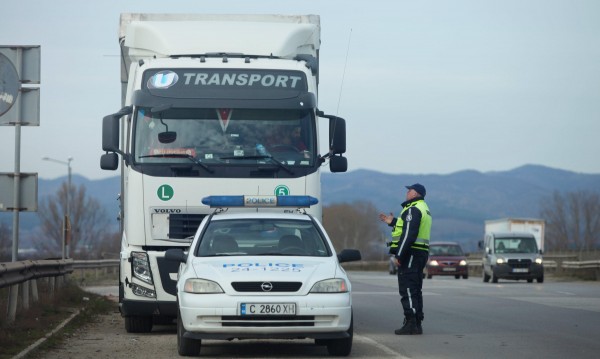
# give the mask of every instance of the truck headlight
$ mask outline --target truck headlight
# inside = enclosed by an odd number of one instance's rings
[[[311,289],[309,293],[344,293],[348,292],[348,285],[344,279],[328,279],[315,283]]]
[[[543,260],[542,258],[536,258],[535,261],[536,264],[542,264]]]
[[[132,268],[133,276],[149,284],[153,285],[152,273],[151,272],[150,265],[147,253],[143,252],[131,252],[132,264]]]
[[[505,260],[502,258],[497,258],[496,263],[496,264],[500,265],[505,263]]]
[[[184,287],[184,291],[188,293],[203,294],[211,294],[222,293],[224,292],[218,283],[208,280],[196,278],[190,278],[185,281]]]
[[[439,264],[437,260],[430,260],[429,263],[430,266],[438,266]]]
[[[459,263],[460,266],[466,266],[467,264],[466,260],[461,260]]]

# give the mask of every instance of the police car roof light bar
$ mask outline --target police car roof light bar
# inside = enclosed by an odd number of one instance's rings
[[[224,195],[210,196],[202,198],[202,203],[211,207],[211,208],[234,207],[249,207],[256,208],[279,207],[286,207],[307,208],[318,203],[318,199],[311,196],[290,195],[288,196],[272,196],[258,195],[254,196],[236,195],[232,196]]]

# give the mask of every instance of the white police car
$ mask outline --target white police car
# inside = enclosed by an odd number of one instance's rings
[[[352,347],[353,331],[351,284],[340,263],[361,259],[360,251],[347,249],[337,255],[321,223],[301,209],[291,214],[278,212],[217,210],[203,220],[187,253],[179,249],[171,249],[166,252],[165,258],[182,262],[177,283],[178,316],[177,321],[177,339],[179,355],[199,355],[203,339],[294,339],[313,338],[317,345],[326,345],[330,355],[349,356]],[[304,196],[211,196],[203,199],[203,203],[215,207],[237,207],[247,203],[271,206],[277,201],[279,206],[304,207],[317,202],[315,198]]]

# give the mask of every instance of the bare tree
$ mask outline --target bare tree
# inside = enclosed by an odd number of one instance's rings
[[[345,203],[332,205],[324,208],[323,213],[323,224],[327,231],[336,249],[352,248],[360,250],[364,259],[369,260],[382,259],[382,233],[378,218],[378,213],[374,206],[370,202],[360,201],[349,204]]]
[[[96,258],[101,257],[101,252],[118,246],[115,233],[110,230],[110,220],[106,211],[95,198],[87,196],[85,186],[81,185],[78,189],[72,186],[70,196],[70,236],[69,251],[71,257],[82,258]],[[41,201],[38,212],[41,223],[41,233],[34,238],[37,248],[49,255],[57,256],[62,250],[63,228],[64,215],[66,211],[67,186],[65,182],[55,195],[48,197]]]
[[[576,191],[562,194],[558,192],[554,192],[552,196],[542,201],[541,210],[541,215],[546,221],[546,247],[552,250],[557,250],[576,249],[580,251],[586,251],[600,246],[600,194],[588,191]]]

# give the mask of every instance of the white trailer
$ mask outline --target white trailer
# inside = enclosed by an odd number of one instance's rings
[[[347,160],[342,155],[345,151],[345,120],[336,116],[327,115],[318,109],[320,18],[316,15],[121,14],[120,24],[122,109],[104,118],[101,169],[115,170],[121,165],[121,238],[119,298],[120,308],[127,332],[149,332],[154,321],[169,321],[176,316],[176,279],[178,264],[163,259],[167,249],[188,247],[201,220],[212,211],[201,203],[202,198],[212,195],[242,195],[265,196],[305,195],[321,199],[320,168],[327,161],[332,172],[346,172]],[[329,120],[329,148],[319,149],[319,121]],[[323,211],[320,204],[306,210],[320,220]],[[270,209],[285,212],[291,209]]]
[[[485,223],[485,233],[495,232],[497,233],[506,232],[521,232],[530,233],[534,235],[539,250],[544,250],[545,221],[541,219],[525,218],[502,218],[504,219],[486,220]]]

